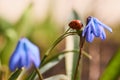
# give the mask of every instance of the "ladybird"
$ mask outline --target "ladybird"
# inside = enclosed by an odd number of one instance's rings
[[[82,22],[79,20],[72,20],[69,24],[70,28],[78,30],[80,30],[83,26]]]

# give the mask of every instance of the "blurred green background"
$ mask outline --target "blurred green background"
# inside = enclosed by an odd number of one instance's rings
[[[120,50],[119,52],[120,46],[120,22],[120,9],[119,0],[74,0],[43,0],[22,0],[18,1],[14,0],[7,1],[9,0],[0,0],[0,65],[1,63],[0,68],[1,72],[5,72],[3,71],[9,68],[7,66],[8,64],[10,55],[11,55],[15,48],[18,40],[23,37],[27,37],[28,38],[40,48],[41,55],[41,59],[48,48],[65,30],[68,26],[68,24],[73,18],[73,10],[75,10],[84,24],[85,24],[87,16],[94,16],[98,18],[101,21],[109,26],[113,29],[113,30],[112,34],[106,31],[107,35],[107,39],[104,41],[99,40],[101,39],[95,39],[93,43],[87,44],[89,43],[85,43],[84,50],[89,53],[92,57],[92,60],[89,59],[83,56],[82,63],[82,67],[81,80],[98,80],[100,76],[101,78],[99,79],[104,80],[119,80],[120,74]],[[66,74],[66,67],[67,65],[65,63],[66,61],[64,57],[59,63],[52,68],[51,68],[46,72],[42,75],[46,78],[56,74]],[[66,49],[66,43],[64,39],[54,50],[53,53],[57,53],[62,51],[62,50]],[[74,43],[78,46],[79,40],[78,43]],[[68,63],[71,64],[73,63]],[[57,72],[55,71],[58,70]]]

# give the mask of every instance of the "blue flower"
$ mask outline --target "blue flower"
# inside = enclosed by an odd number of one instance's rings
[[[25,38],[21,38],[19,41],[15,50],[11,56],[10,58],[9,65],[10,70],[13,71],[17,68],[19,68],[19,69],[23,67],[28,68],[29,68],[33,63],[35,67],[38,67],[40,64],[40,59],[39,50],[37,46],[36,46],[27,39]]]
[[[87,42],[92,42],[94,39],[94,37],[99,37],[103,40],[107,39],[106,38],[106,35],[104,29],[104,28],[111,32],[112,32],[112,29],[106,25],[104,24],[96,18],[94,17],[89,16],[87,19],[87,24],[82,33],[82,36],[85,37]]]

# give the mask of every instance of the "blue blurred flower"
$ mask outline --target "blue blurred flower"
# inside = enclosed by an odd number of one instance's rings
[[[98,20],[97,18],[89,16],[87,19],[87,24],[82,33],[82,36],[85,37],[87,42],[92,42],[94,38],[95,37],[99,37],[103,40],[107,39],[106,38],[106,35],[104,29],[104,28],[111,32],[112,32],[112,29]]]
[[[32,43],[26,38],[21,38],[18,43],[16,48],[13,54],[11,55],[9,63],[9,67],[11,71],[13,71],[17,68],[19,68],[19,69],[23,67],[28,68],[29,68],[33,63],[35,67],[38,67],[40,64],[40,59],[39,50],[37,46],[36,46]]]

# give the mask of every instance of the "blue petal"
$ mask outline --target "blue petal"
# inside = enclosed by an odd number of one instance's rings
[[[28,48],[26,42],[24,41],[23,47],[23,51],[24,51],[22,55],[21,56],[22,60],[21,64],[27,68],[30,66],[29,62],[29,58],[28,54],[29,56],[28,52]]]
[[[89,26],[90,28],[92,25],[92,17],[90,15],[87,19],[87,24],[85,28],[83,29],[82,36],[84,37],[85,36]]]
[[[84,37],[87,30],[84,28],[82,32],[82,36]]]
[[[93,34],[97,37],[101,36],[100,35],[100,34],[99,30],[100,32],[98,24],[93,20],[95,20],[93,16],[92,18],[91,16],[86,19],[90,18],[88,19],[90,20],[86,20],[88,21],[87,24],[88,22],[87,26],[90,27],[91,27]]]
[[[91,29],[92,28],[88,27],[88,31],[86,35],[86,38],[87,42],[92,42],[94,40],[94,36],[92,32],[91,34]]]
[[[22,60],[20,56],[19,62],[18,60],[17,67],[20,69],[24,66],[20,63],[23,63],[21,62]]]
[[[34,64],[35,67],[39,67],[40,63],[40,60],[38,55],[37,57],[34,53],[30,53],[29,58],[30,56],[30,62]]]
[[[87,26],[83,29],[82,36],[84,37],[86,34],[87,30]]]
[[[83,38],[85,36],[88,28],[89,26],[90,28],[91,22],[88,22],[87,26],[84,27],[82,34]]]
[[[102,27],[101,31],[102,29],[100,37],[103,41],[104,40],[106,39],[106,35],[104,29]]]
[[[11,56],[9,63],[9,67],[11,71],[14,71],[17,67],[18,63],[20,59],[20,55],[16,53],[13,53]]]
[[[33,52],[31,52],[31,56],[30,56],[32,61],[36,67],[39,67],[40,63],[40,58],[39,51],[36,47],[36,52],[31,51]],[[34,47],[34,49],[35,49],[35,48]]]
[[[28,64],[27,60],[27,56],[25,48],[24,44],[25,46],[25,38],[23,38],[19,40],[20,44],[19,47],[19,51],[18,51],[20,55],[20,59],[18,63],[19,63],[17,67],[19,68],[26,67]]]
[[[10,70],[13,71],[18,67],[19,59],[20,61],[20,56],[22,52],[22,48],[21,47],[22,45],[21,41],[19,41],[13,54],[11,55],[9,63]]]
[[[93,34],[97,37],[101,36],[100,35],[100,29],[97,23],[94,22],[94,19],[92,19],[91,23],[92,21],[92,25],[91,26]]]
[[[39,50],[35,45],[33,48],[31,46],[29,49],[30,52],[29,53],[31,61],[33,62],[36,67],[38,67],[40,64],[40,57],[39,53],[40,55]]]
[[[92,34],[88,35],[90,36],[89,39],[86,39],[88,43],[89,41],[90,43],[93,42],[94,38],[94,35]]]
[[[25,41],[27,45],[26,45],[28,50],[27,51],[29,52],[27,52],[30,58],[30,62],[29,60],[30,63],[28,64],[34,63],[35,66],[38,67],[40,63],[40,54],[39,56],[40,52],[39,54],[39,49],[36,45],[32,44],[29,40],[26,39]]]
[[[109,31],[112,32],[112,29],[108,26],[104,24],[96,18],[94,18],[97,23]]]

